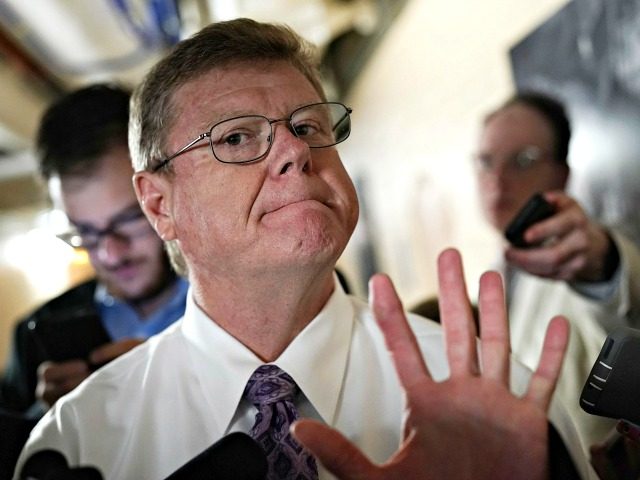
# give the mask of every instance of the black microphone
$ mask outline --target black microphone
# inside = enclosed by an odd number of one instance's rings
[[[213,477],[217,480],[265,480],[268,469],[266,455],[258,443],[245,433],[235,432],[224,437],[200,453],[169,476],[164,480],[209,480]],[[69,468],[66,458],[61,453],[54,450],[43,450],[35,453],[27,459],[20,473],[20,480],[104,480],[97,468],[89,467],[81,467]]]
[[[237,432],[225,436],[193,458],[164,480],[209,480],[213,478],[217,480],[262,480],[266,478],[268,466],[265,452],[258,443],[245,433]]]
[[[69,468],[66,458],[61,453],[54,450],[43,450],[35,453],[28,458],[21,471],[20,476],[20,480],[104,480],[98,469],[91,467],[83,467]]]

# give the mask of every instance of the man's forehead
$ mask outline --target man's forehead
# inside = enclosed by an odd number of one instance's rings
[[[544,117],[534,110],[524,106],[514,105],[496,113],[485,123],[480,140],[480,146],[486,148],[521,148],[525,146],[537,146],[544,149],[551,148],[554,140],[552,129]]]
[[[211,69],[180,86],[173,95],[172,104],[177,115],[173,126],[180,130],[195,129],[193,133],[198,134],[201,130],[209,127],[215,122],[232,116],[250,113],[270,114],[262,109],[269,107],[286,109],[294,106],[321,101],[320,96],[304,74],[287,62],[279,61],[254,64],[239,63]]]
[[[280,61],[276,62],[260,62],[251,65],[243,63],[230,65],[225,67],[217,67],[201,74],[186,82],[178,88],[173,96],[175,105],[180,105],[184,107],[197,106],[207,102],[222,99],[233,105],[233,97],[262,90],[276,89],[284,85],[289,86],[293,84],[297,86],[296,90],[312,92],[319,96],[310,81],[297,69],[287,62]]]
[[[552,134],[552,129],[547,118],[535,109],[526,105],[516,104],[507,107],[497,112],[488,119],[485,126],[492,126],[503,129],[520,129],[523,131],[548,134]]]

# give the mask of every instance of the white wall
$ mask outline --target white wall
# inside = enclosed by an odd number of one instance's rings
[[[478,212],[470,161],[479,122],[485,112],[500,103],[513,92],[508,55],[509,48],[565,4],[566,0],[485,0],[481,1],[409,0],[356,84],[347,103],[354,108],[352,137],[341,146],[342,157],[352,175],[363,178],[368,188],[360,194],[370,215],[369,230],[357,232],[340,262],[352,281],[358,278],[357,253],[364,236],[373,239],[381,270],[390,273],[407,305],[436,292],[435,263],[438,252],[446,246],[455,245],[463,251],[469,288],[474,296],[479,275],[494,258],[497,239],[484,223]],[[359,293],[364,293],[364,287],[357,285]]]

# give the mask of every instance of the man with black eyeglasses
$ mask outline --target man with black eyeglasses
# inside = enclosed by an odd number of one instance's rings
[[[0,407],[36,419],[62,396],[75,388],[94,370],[164,329],[183,314],[187,288],[186,280],[176,277],[161,242],[139,207],[131,182],[132,170],[127,142],[129,91],[113,85],[99,84],[79,89],[57,100],[43,115],[37,138],[37,151],[42,175],[48,181],[50,194],[55,205],[66,213],[72,228],[60,237],[74,247],[86,249],[96,278],[77,286],[48,302],[17,324],[11,353],[0,386]]]
[[[227,456],[226,472],[237,472],[235,478],[300,479],[459,479],[547,479],[556,450],[549,447],[551,421],[573,455],[576,470],[587,476],[586,462],[560,404],[550,401],[568,337],[566,318],[552,320],[538,370],[532,373],[510,359],[500,276],[491,271],[481,281],[480,319],[484,340],[479,356],[460,257],[454,249],[439,256],[443,326],[414,315],[407,319],[388,276],[378,274],[371,279],[371,305],[343,292],[333,270],[358,220],[358,199],[336,148],[350,133],[350,108],[326,99],[312,48],[286,27],[240,19],[214,23],[180,44],[148,74],[133,96],[129,142],[135,168],[134,185],[144,212],[168,247],[174,264],[184,266],[191,285],[184,317],[169,329],[101,369],[77,390],[61,399],[35,429],[20,459],[17,472],[41,449],[58,449],[72,467],[93,466],[107,479],[163,479],[231,432],[243,432],[252,436],[264,453],[237,463]],[[243,476],[253,462],[266,465],[267,477]],[[217,478],[218,471],[205,465],[192,478]]]

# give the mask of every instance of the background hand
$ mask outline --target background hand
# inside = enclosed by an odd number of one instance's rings
[[[479,303],[482,338],[481,358],[478,357],[474,323],[465,287],[460,256],[456,250],[447,250],[441,254],[438,262],[442,319],[451,374],[446,381],[437,383],[432,380],[406,319],[399,299],[388,277],[376,274],[371,280],[372,306],[379,325],[384,335],[407,399],[407,417],[404,441],[396,453],[383,465],[374,465],[361,451],[338,432],[316,421],[300,419],[293,427],[294,435],[334,474],[340,478],[350,480],[473,478],[478,479],[547,478],[547,422],[546,413],[561,366],[568,339],[568,322],[561,317],[554,318],[549,326],[538,369],[532,376],[528,390],[523,398],[517,398],[509,391],[509,337],[501,278],[496,272],[486,273],[481,279]]]
[[[553,216],[530,227],[525,233],[525,241],[535,244],[542,243],[542,246],[528,249],[508,248],[506,252],[506,259],[512,264],[534,275],[558,280],[573,281],[606,281],[614,272],[618,262],[614,254],[613,259],[616,265],[611,265],[611,249],[615,247],[607,231],[600,225],[592,221],[576,201],[561,191],[545,192],[544,198],[555,206],[556,212]]]
[[[144,340],[133,338],[129,338],[109,343],[97,348],[90,353],[89,358],[90,363],[95,366],[100,366],[112,360],[125,353],[144,342]]]
[[[45,361],[38,367],[38,382],[36,388],[36,398],[50,408],[61,397],[75,388],[86,378],[90,375],[93,369],[104,364],[125,353],[144,341],[136,339],[126,339],[106,344],[92,351],[89,357],[89,362],[81,359],[59,362]]]
[[[640,478],[640,427],[621,419],[614,429],[600,442],[590,446],[591,463],[597,473],[599,478],[603,480],[611,480],[634,479]]]
[[[54,362],[48,361],[41,363],[37,370],[38,378],[38,382],[36,388],[36,398],[49,407],[53,406],[58,399],[78,386],[91,372],[89,365],[86,361],[78,359],[62,362]]]

